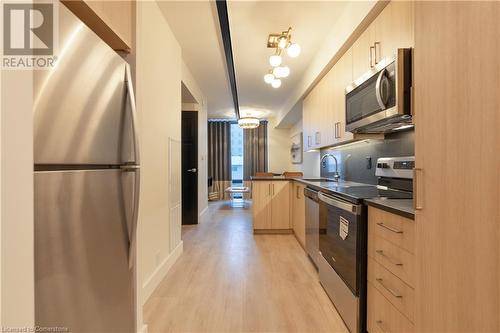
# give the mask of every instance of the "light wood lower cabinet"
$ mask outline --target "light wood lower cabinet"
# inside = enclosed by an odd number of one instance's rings
[[[252,194],[253,204],[252,208],[253,212],[253,227],[254,231],[274,230],[281,230],[285,231],[291,229],[290,218],[290,181],[252,181]]]
[[[271,186],[271,182],[263,181],[252,181],[252,197],[253,229],[271,229],[271,207],[270,202],[272,201]]]
[[[304,190],[305,186],[297,182],[293,182],[292,187],[292,218],[293,230],[296,237],[300,244],[305,248],[305,205]]]
[[[368,262],[368,281],[397,309],[411,321],[414,322],[414,289],[389,271],[373,259],[369,257]]]
[[[369,206],[368,213],[368,306],[367,310],[368,316],[367,325],[369,333],[378,332],[414,332],[415,312],[415,239],[415,224],[413,220]]]
[[[367,320],[367,329],[370,333],[381,332],[383,333],[388,332],[414,332],[414,324],[412,323],[389,302],[369,281],[368,284],[368,298],[367,305],[368,303]]]
[[[291,229],[290,220],[290,181],[272,181],[271,184],[272,197],[271,204],[271,229]]]

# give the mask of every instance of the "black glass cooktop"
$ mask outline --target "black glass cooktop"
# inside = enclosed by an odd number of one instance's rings
[[[360,200],[365,199],[380,197],[395,199],[412,199],[412,192],[403,191],[391,189],[385,186],[373,185],[345,186],[339,186],[335,184],[328,184],[328,183],[321,186],[324,190],[328,190],[344,197],[348,197],[348,199]]]

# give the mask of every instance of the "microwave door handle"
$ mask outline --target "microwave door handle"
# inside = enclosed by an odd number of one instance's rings
[[[382,110],[386,109],[386,106],[382,98],[380,90],[381,86],[381,82],[385,74],[385,69],[384,69],[380,71],[376,83],[375,91],[376,89],[376,98],[379,105]]]

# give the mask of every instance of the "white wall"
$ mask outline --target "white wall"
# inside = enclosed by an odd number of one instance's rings
[[[188,111],[198,111],[198,215],[201,216],[206,210],[208,206],[208,182],[207,184],[208,171],[207,152],[208,154],[207,119],[207,100],[190,71],[186,64],[183,61],[182,66],[182,81],[196,100],[198,103],[195,105],[183,107],[183,110]]]
[[[1,326],[7,327],[18,326],[34,327],[34,239],[33,216],[33,119],[32,114],[33,88],[33,77],[31,71],[23,70],[2,71],[1,80],[1,184]]]
[[[289,170],[291,161],[290,154],[291,143],[289,133],[289,129],[279,129],[275,128],[276,124],[276,118],[268,118],[268,171],[275,173],[281,173]]]
[[[169,198],[171,190],[168,183],[169,167],[168,158],[169,138],[181,141],[181,49],[161,11],[155,1],[137,1],[136,33],[137,53],[136,64],[137,68],[136,75],[137,107],[141,127],[141,185],[138,232],[138,260],[139,278],[138,285],[142,287],[142,295],[138,295],[140,306],[146,300],[167,272],[170,267],[183,250],[180,238],[171,240],[172,229],[169,205],[171,199],[180,200],[180,192],[176,191],[178,198]],[[179,164],[174,166],[180,170],[181,157],[179,149],[173,159]],[[138,324],[142,323],[142,311],[139,312]],[[180,231],[180,220],[177,227]]]
[[[298,171],[303,172],[305,178],[316,178],[320,176],[320,151],[312,151],[310,152],[303,152],[303,162],[300,164],[292,164],[290,158],[290,171]],[[290,140],[289,144],[291,145],[291,138],[296,135],[302,133],[303,129],[303,123],[301,119],[289,129],[289,134]]]

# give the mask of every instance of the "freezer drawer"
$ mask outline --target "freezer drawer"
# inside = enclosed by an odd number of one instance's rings
[[[135,328],[133,280],[133,269],[129,269],[128,257],[130,235],[127,222],[132,201],[135,172],[126,172],[119,170],[90,170],[35,172],[35,325],[66,327],[72,332],[133,332]]]

